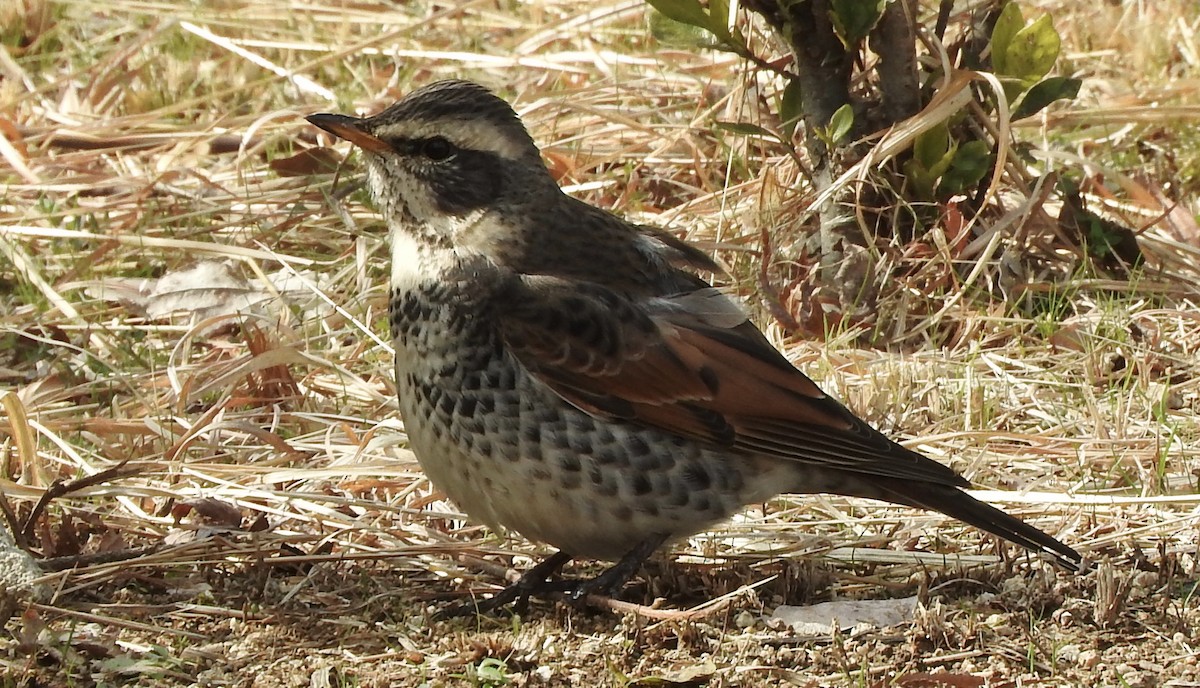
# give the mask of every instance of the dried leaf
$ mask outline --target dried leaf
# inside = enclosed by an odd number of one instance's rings
[[[154,320],[165,319],[177,313],[189,314],[196,320],[201,320],[240,313],[266,314],[271,306],[280,307],[279,296],[292,303],[307,298],[312,301],[310,290],[304,288],[304,282],[318,283],[318,278],[311,274],[296,275],[288,271],[279,271],[267,275],[270,285],[246,280],[227,262],[206,261],[181,271],[166,274],[156,279],[120,278],[69,286],[83,286],[91,297],[120,303],[132,312]]]
[[[897,677],[892,685],[908,688],[978,688],[986,684],[986,680],[982,677],[965,674],[944,672],[932,673],[919,672]]]
[[[841,630],[849,630],[863,623],[878,628],[907,622],[912,619],[917,601],[916,596],[897,599],[828,602],[804,607],[780,605],[771,617],[790,626],[797,632],[805,635],[825,636],[833,632],[835,622]]]
[[[124,550],[128,548],[123,536],[119,531],[115,529],[104,531],[95,550],[99,553],[104,553]]]
[[[310,176],[314,174],[333,172],[341,165],[341,159],[333,149],[324,147],[307,148],[294,155],[287,157],[272,159],[268,164],[271,169],[281,176],[288,177]]]
[[[23,654],[31,654],[38,650],[38,639],[46,628],[46,623],[34,608],[28,607],[22,614],[20,624],[17,628],[15,634],[18,642],[16,647],[17,651]]]
[[[701,663],[690,664],[676,671],[668,672],[662,675],[646,677],[632,681],[629,685],[641,688],[698,688],[707,684],[716,673],[716,665],[710,661]]]
[[[206,523],[216,525],[222,525],[236,528],[241,526],[242,515],[239,509],[232,505],[214,498],[198,498],[178,502],[171,508],[171,515],[177,522],[193,511]]]
[[[565,155],[553,151],[543,150],[542,155],[548,169],[555,180],[561,185],[569,183],[575,178],[576,172],[576,165],[573,159]]]
[[[47,552],[48,556],[58,557],[67,556],[78,556],[82,551],[82,544],[80,540],[76,522],[69,512],[64,512],[55,534],[53,545],[52,554]]]

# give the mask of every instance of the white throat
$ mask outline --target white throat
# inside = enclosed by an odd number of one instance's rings
[[[424,282],[436,278],[438,271],[432,263],[434,257],[428,247],[424,247],[405,231],[393,228],[390,233],[391,259],[391,286],[393,290],[409,291],[414,289]]]
[[[416,240],[407,232],[402,229],[394,229],[390,231],[391,265],[391,289],[404,292],[415,290],[424,284],[441,279],[446,273],[456,267],[463,258],[471,253],[470,249],[465,249],[455,246],[451,248],[435,246]]]

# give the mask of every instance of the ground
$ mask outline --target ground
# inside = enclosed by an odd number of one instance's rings
[[[1049,11],[1065,47],[1055,70],[1084,80],[1079,97],[1012,126],[1024,162],[1055,159],[1106,219],[1131,229],[1146,267],[1121,274],[1093,272],[1056,234],[1057,200],[1008,181],[951,264],[943,261],[955,205],[933,232],[879,247],[890,275],[871,314],[855,313],[827,332],[805,329],[811,305],[828,297],[802,245],[812,196],[786,148],[726,123],[772,121],[778,79],[731,54],[659,41],[641,2],[305,3],[86,3],[22,0],[0,7],[0,181],[0,401],[0,500],[17,541],[44,571],[36,592],[0,594],[0,686],[200,685],[205,686],[1025,686],[1200,685],[1196,557],[1200,416],[1200,244],[1195,93],[1198,18],[1187,0],[1151,3],[1022,2],[1027,17]],[[375,112],[415,85],[448,77],[477,78],[512,100],[570,193],[693,240],[731,269],[721,280],[795,364],[878,428],[967,475],[988,499],[1078,548],[1088,560],[1083,573],[1064,572],[942,516],[829,496],[781,497],[659,554],[617,598],[581,607],[539,598],[522,612],[439,620],[437,612],[492,591],[549,551],[469,522],[425,480],[407,447],[394,402],[384,313],[387,266],[384,232],[357,182],[361,161],[302,121],[311,112]],[[853,600],[907,612],[902,621],[809,633],[784,624],[780,607]],[[760,55],[783,55],[762,27],[740,16]],[[568,576],[594,575],[598,563],[569,566]]]

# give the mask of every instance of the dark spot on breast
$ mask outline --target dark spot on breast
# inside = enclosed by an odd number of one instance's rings
[[[649,494],[653,488],[650,481],[645,475],[635,474],[631,482],[631,487],[634,494],[639,496]]]
[[[477,401],[475,397],[466,396],[459,399],[457,407],[457,415],[464,417],[473,417],[476,410]]]
[[[625,448],[628,453],[631,457],[643,457],[650,453],[650,445],[639,435],[635,434],[631,434],[626,437]]]
[[[611,447],[601,445],[600,449],[594,452],[592,456],[593,460],[597,465],[604,466],[618,463],[618,457],[616,452],[612,451]]]
[[[685,481],[690,489],[696,491],[706,490],[711,487],[712,480],[707,470],[701,466],[694,464],[688,464],[683,469],[683,476]]]

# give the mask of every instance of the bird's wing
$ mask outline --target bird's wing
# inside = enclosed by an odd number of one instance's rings
[[[774,349],[731,300],[712,287],[672,297],[634,301],[603,286],[542,276],[513,277],[496,315],[506,347],[530,373],[575,407],[599,417],[635,422],[724,447],[858,473],[966,487],[969,483],[949,468],[890,441],[825,394]]]

